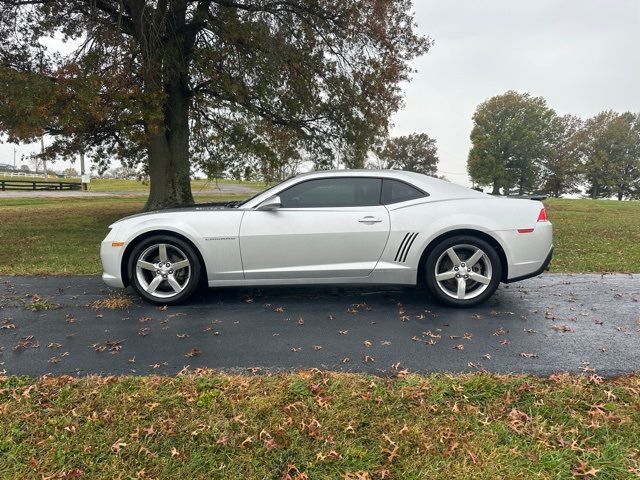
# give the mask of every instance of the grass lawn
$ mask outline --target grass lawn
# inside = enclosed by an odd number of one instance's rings
[[[554,258],[552,264],[552,271],[569,272],[640,272],[640,202],[636,201],[591,200],[587,199],[574,200],[564,199],[552,199],[544,202],[548,208],[549,216],[554,225]]]
[[[97,192],[118,192],[122,191],[139,192],[147,192],[149,189],[149,183],[133,180],[95,178],[91,180],[89,190]],[[224,179],[219,179],[217,183],[221,185],[227,185],[232,184],[245,186],[258,189],[265,188],[265,183],[256,181],[245,181],[239,182],[234,180]],[[216,181],[201,179],[199,180],[192,180],[191,184],[192,190],[196,195],[199,190],[205,189],[212,190],[216,188]]]
[[[108,225],[119,218],[140,211],[144,202],[144,198],[79,198],[57,199],[41,197],[41,198],[0,199],[0,242],[4,252],[0,259],[0,274],[98,274],[101,270],[98,254],[99,244],[106,234]],[[640,272],[640,202],[622,202],[602,200],[547,200],[546,204],[555,229],[555,253],[551,270],[556,272]],[[197,201],[243,198],[238,196],[198,196]]]
[[[0,380],[0,477],[5,478],[152,478],[287,479],[411,479],[636,478],[640,469],[640,377],[611,379],[559,376],[543,379],[521,376],[494,376],[490,374],[409,376],[392,379],[348,374],[303,372],[296,374],[268,376],[232,376],[210,373],[172,377],[53,377],[34,380],[13,377]]]

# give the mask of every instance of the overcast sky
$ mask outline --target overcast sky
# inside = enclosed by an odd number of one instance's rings
[[[429,52],[415,63],[418,72],[406,89],[406,107],[394,117],[396,135],[423,132],[436,139],[440,158],[439,171],[456,183],[467,183],[466,165],[473,113],[477,105],[488,98],[511,89],[544,97],[559,114],[573,113],[586,118],[606,109],[640,111],[640,0],[462,0],[452,1],[414,0],[419,30],[433,37],[435,44]]]
[[[440,158],[439,171],[456,183],[468,184],[466,165],[473,112],[479,103],[492,96],[511,89],[543,96],[559,114],[572,113],[587,118],[605,109],[640,111],[640,0],[460,0],[454,1],[414,0],[419,30],[432,37],[435,43],[430,52],[414,63],[418,72],[406,87],[406,107],[394,117],[394,135],[423,132],[436,139]],[[0,163],[13,163],[13,145],[0,145]],[[18,164],[21,153],[28,153],[34,146],[18,146]]]

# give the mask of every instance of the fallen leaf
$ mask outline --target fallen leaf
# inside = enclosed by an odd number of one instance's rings
[[[127,443],[124,443],[122,438],[120,438],[114,442],[111,447],[112,452],[119,454],[121,449],[122,448],[127,446]]]
[[[151,329],[147,327],[144,327],[138,331],[138,335],[143,337],[148,335],[151,331]]]
[[[555,326],[555,324],[552,328],[557,331],[565,333],[567,332],[571,332],[572,333],[576,331],[572,328],[566,325]]]

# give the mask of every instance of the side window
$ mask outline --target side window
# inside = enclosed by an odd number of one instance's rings
[[[425,197],[426,194],[410,185],[403,182],[391,179],[383,179],[382,204],[386,205],[415,199]]]
[[[350,177],[348,178],[327,178],[302,182],[289,188],[279,194],[283,208],[309,208],[365,206],[379,205],[382,179]]]

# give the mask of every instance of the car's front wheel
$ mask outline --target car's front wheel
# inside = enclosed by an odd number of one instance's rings
[[[128,270],[130,282],[134,290],[142,297],[151,303],[164,305],[182,303],[195,292],[199,285],[201,274],[201,265],[197,254],[191,246],[180,238],[168,235],[154,235],[143,240],[134,247],[129,258]]]
[[[480,304],[492,295],[498,287],[502,274],[502,266],[498,255],[494,247],[487,242],[479,238],[470,236],[456,236],[444,240],[434,247],[427,257],[425,268],[426,282],[430,292],[441,302],[451,306],[460,307],[470,307]]]

